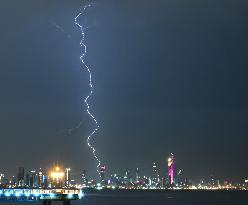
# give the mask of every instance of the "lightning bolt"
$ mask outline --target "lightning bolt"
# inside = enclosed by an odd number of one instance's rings
[[[82,11],[75,17],[74,21],[75,25],[79,28],[82,36],[82,38],[80,42],[80,45],[83,49],[83,51],[80,57],[80,60],[83,65],[84,69],[85,69],[88,71],[89,77],[89,81],[90,91],[88,95],[86,97],[84,101],[84,102],[86,106],[86,110],[91,119],[94,121],[95,125],[95,127],[92,132],[88,135],[87,140],[87,144],[88,146],[91,150],[94,157],[97,162],[97,171],[100,176],[99,167],[101,164],[101,162],[98,156],[97,156],[95,148],[91,145],[90,141],[94,134],[98,131],[99,127],[99,123],[91,112],[90,110],[90,106],[88,102],[89,98],[92,96],[93,92],[92,74],[91,69],[85,62],[85,57],[87,53],[87,47],[85,41],[85,29],[86,31],[87,27],[85,27],[78,22],[79,17],[83,15],[86,11],[86,10],[93,5],[89,4],[85,6],[84,6]]]

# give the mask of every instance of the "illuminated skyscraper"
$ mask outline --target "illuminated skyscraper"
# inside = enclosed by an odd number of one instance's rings
[[[152,181],[154,185],[157,185],[158,184],[160,180],[158,168],[155,162],[153,162],[152,167]]]
[[[36,178],[36,171],[30,171],[30,180],[29,181],[30,187],[35,188],[33,187],[37,187],[35,186],[36,182],[35,184]]]
[[[136,176],[136,181],[137,183],[140,182],[140,172],[139,168],[136,168],[135,172]]]
[[[104,165],[103,164],[100,168],[100,175],[101,181],[104,181],[105,179],[106,170],[106,166]]]
[[[26,187],[29,187],[30,185],[30,175],[28,174],[26,174],[25,179],[25,183]]]
[[[65,171],[65,185],[66,187],[70,187],[71,175],[71,169],[70,168],[66,168]]]
[[[86,172],[87,171],[83,170],[82,175],[82,183],[83,187],[87,187],[88,185],[88,181],[86,176]]]
[[[175,159],[173,154],[171,153],[170,157],[168,159],[168,170],[169,184],[172,185],[173,185],[175,181],[174,176],[174,171],[175,173],[174,166],[174,161]]]
[[[3,184],[4,174],[0,173],[0,185]]]
[[[130,185],[128,184],[132,183],[132,177],[129,169],[126,169],[124,177],[124,182],[126,185]]]
[[[23,187],[25,185],[24,178],[24,167],[19,167],[18,170],[17,178],[17,182],[19,187]]]
[[[38,186],[40,189],[43,185],[43,173],[41,167],[38,173]]]

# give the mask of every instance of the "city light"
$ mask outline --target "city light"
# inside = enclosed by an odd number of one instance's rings
[[[56,166],[54,169],[54,170],[51,171],[50,176],[51,176],[53,180],[62,180],[64,176],[64,172],[62,172],[60,167]]]

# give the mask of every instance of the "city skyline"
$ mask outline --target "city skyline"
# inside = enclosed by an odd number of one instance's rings
[[[48,169],[39,168],[38,170],[33,169],[31,170],[27,170],[23,167],[18,167],[18,171],[16,175],[9,178],[3,173],[0,172],[0,191],[3,189],[25,189],[41,190],[66,189],[76,190],[81,189],[136,189],[145,189],[158,190],[162,189],[169,190],[169,189],[178,190],[248,190],[248,180],[246,179],[239,182],[228,179],[221,180],[216,176],[212,175],[197,181],[193,181],[187,177],[182,175],[182,170],[175,169],[175,157],[172,153],[167,159],[168,163],[166,173],[162,173],[163,171],[158,167],[156,162],[153,162],[151,168],[151,175],[143,176],[142,169],[138,168],[134,170],[126,169],[123,175],[120,173],[111,173],[105,165],[101,165],[99,172],[101,177],[97,179],[91,178],[84,169],[81,173],[80,178],[76,177],[71,168],[65,168],[57,163]]]
[[[197,184],[198,182],[202,182],[210,181],[214,179],[219,181],[218,183],[222,182],[235,183],[235,184],[247,182],[247,178],[245,174],[242,178],[234,178],[219,176],[213,173],[210,173],[207,175],[197,179],[192,179],[184,173],[184,169],[180,165],[176,165],[176,160],[175,155],[172,153],[165,158],[164,166],[160,166],[158,162],[154,161],[151,165],[149,170],[145,170],[141,167],[137,167],[133,168],[128,167],[123,170],[118,172],[116,168],[114,169],[110,168],[105,165],[100,165],[99,170],[100,176],[92,177],[92,173],[88,172],[86,167],[82,170],[75,170],[69,166],[64,166],[63,163],[53,163],[53,165],[48,165],[44,167],[40,167],[35,169],[27,169],[19,165],[17,174],[11,175],[9,170],[5,173],[0,170],[0,185],[3,179],[11,181],[15,180],[16,185],[21,187],[29,183],[34,184],[35,178],[36,176],[36,183],[38,187],[42,187],[43,182],[48,180],[49,176],[53,178],[53,174],[57,172],[60,174],[58,175],[54,174],[64,181],[64,186],[68,186],[72,177],[75,182],[73,183],[84,181],[86,177],[97,182],[105,181],[108,177],[110,180],[112,176],[123,176],[124,181],[127,180],[133,182],[131,183],[139,182],[140,179],[150,179],[151,186],[157,183],[166,183],[168,187],[174,187],[180,180],[185,181],[185,179],[189,183]],[[73,175],[71,174],[73,169]],[[59,170],[63,170],[62,172]]]

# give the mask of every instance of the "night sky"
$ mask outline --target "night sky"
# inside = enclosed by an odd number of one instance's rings
[[[132,171],[139,166],[143,174],[150,174],[153,160],[159,164],[162,176],[166,174],[166,158],[172,151],[176,157],[176,169],[182,169],[183,176],[196,180],[214,175],[222,179],[240,180],[247,176],[248,166],[247,162],[248,126],[248,50],[248,2],[241,0],[210,0],[206,1],[192,0],[100,0],[79,21],[88,27],[86,40],[88,49],[86,61],[92,68],[95,92],[90,101],[93,113],[100,123],[101,128],[92,141],[100,157],[110,172],[123,172],[127,167]],[[42,167],[47,168],[57,161],[72,168],[75,174],[79,174],[84,168],[92,178],[97,175],[95,169],[96,164],[86,143],[87,136],[94,125],[85,111],[84,98],[89,93],[88,73],[82,69],[79,58],[82,51],[79,45],[81,35],[73,21],[85,2],[78,0],[21,0],[1,0],[0,5],[0,130],[1,139],[0,160],[0,172],[15,174],[19,165],[28,169]],[[83,126],[69,133],[68,129],[76,127],[81,120]]]

